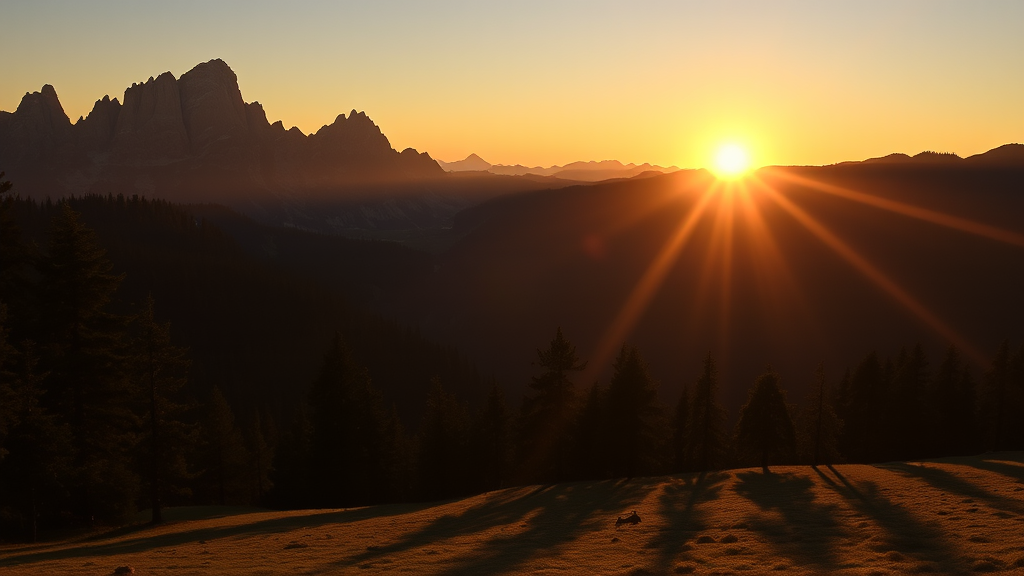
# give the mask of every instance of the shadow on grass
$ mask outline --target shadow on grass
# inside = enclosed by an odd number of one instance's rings
[[[698,475],[690,475],[674,479],[667,484],[658,499],[659,505],[659,514],[668,525],[665,530],[648,543],[658,554],[652,567],[655,573],[667,574],[681,552],[695,533],[706,528],[707,513],[697,508],[700,504],[718,499],[723,484],[729,477],[729,473],[719,472],[702,472]]]
[[[1016,480],[1020,483],[1024,484],[1024,455],[1020,452],[1014,452],[1010,453],[1003,453],[987,454],[982,458],[973,458],[957,463],[988,471],[993,472],[1007,476]]]
[[[973,498],[983,502],[989,507],[1002,511],[1024,516],[1024,502],[1018,499],[999,496],[957,475],[937,467],[924,464],[914,465],[899,463],[890,463],[878,467],[893,471],[904,476],[922,480],[939,490]],[[1012,465],[1003,465],[1009,467]]]
[[[971,570],[958,556],[956,547],[945,538],[941,530],[921,522],[905,508],[894,503],[881,494],[881,490],[876,482],[864,480],[855,485],[831,465],[827,465],[828,469],[840,483],[833,482],[819,470],[829,487],[841,496],[856,510],[872,519],[882,532],[882,544],[885,548],[934,563],[938,572],[952,574],[967,573]],[[879,548],[878,552],[885,552]]]
[[[152,535],[148,534],[151,530],[167,526],[136,525],[114,530],[97,537],[110,538],[134,534],[138,537],[114,542],[74,545],[63,549],[17,554],[0,558],[0,567],[20,565],[35,562],[94,556],[103,556],[144,552],[167,546],[177,546],[200,541],[243,535],[257,535],[284,532],[300,528],[309,528],[329,524],[342,524],[373,518],[405,514],[438,505],[435,503],[379,506],[334,512],[314,511],[287,517],[256,521],[250,523],[230,526],[202,528]]]
[[[839,569],[839,559],[836,553],[836,543],[847,537],[848,532],[836,519],[839,505],[817,502],[812,489],[815,484],[810,477],[800,474],[763,473],[751,471],[738,474],[735,491],[764,511],[776,511],[782,517],[778,519],[759,518],[750,520],[751,528],[759,532],[781,553],[791,558],[799,565],[813,564],[824,570]]]
[[[517,491],[483,503],[457,515],[442,516],[393,543],[381,546],[339,562],[338,566],[349,566],[444,541],[453,538],[472,535],[498,526],[519,524],[526,529],[507,536],[496,536],[480,544],[474,553],[457,560],[457,565],[441,573],[460,574],[486,574],[498,570],[511,571],[540,552],[552,552],[561,545],[575,540],[579,535],[612,525],[616,516],[635,506],[654,485],[649,479],[564,484],[539,488],[528,492]]]

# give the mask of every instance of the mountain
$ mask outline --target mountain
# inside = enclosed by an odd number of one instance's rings
[[[446,162],[439,160],[436,162],[445,170],[451,172],[476,171],[487,171],[492,165],[484,160],[474,153],[462,160],[453,162]]]
[[[466,159],[454,162],[437,161],[439,165],[448,172],[478,171],[486,171],[493,174],[511,176],[547,176],[565,180],[571,180],[581,182],[596,182],[616,178],[629,178],[647,173],[670,173],[679,170],[674,166],[666,168],[646,163],[640,165],[632,164],[624,164],[615,160],[581,162],[574,162],[563,166],[539,167],[528,167],[521,165],[492,165],[475,154],[471,154]]]
[[[227,197],[256,189],[279,191],[307,191],[385,181],[398,181],[440,176],[444,173],[429,156],[408,148],[399,154],[365,113],[354,111],[307,136],[296,128],[286,130],[280,121],[270,124],[260,103],[243,101],[234,72],[220,59],[200,64],[176,79],[169,71],[125,90],[123,102],[105,97],[97,101],[89,115],[71,124],[52,86],[46,84],[41,91],[25,95],[15,113],[0,116],[0,161],[23,193],[33,195],[88,192],[137,193],[172,185],[180,189],[178,200],[194,200],[214,194]]]
[[[905,292],[910,299],[902,301],[767,195],[755,188],[742,195],[713,194],[684,249],[668,258],[662,281],[635,317],[633,326],[612,339],[612,354],[623,342],[639,345],[667,400],[674,401],[682,384],[693,381],[708,350],[718,359],[728,405],[738,409],[750,384],[769,362],[789,380],[796,400],[812,376],[815,365],[824,359],[832,384],[873,349],[894,357],[902,346],[922,342],[936,368],[949,339],[913,309],[922,305],[978,352],[970,359],[978,371],[1005,337],[1018,347],[1022,333],[1024,278],[1021,247],[822,192],[808,182],[857,191],[891,202],[900,202],[1024,235],[1024,165],[988,164],[1022,149],[1014,145],[968,159],[945,162],[860,163],[822,167],[777,167],[755,173]],[[433,338],[458,347],[486,371],[504,375],[516,386],[530,382],[532,349],[545,345],[559,325],[590,366],[577,383],[607,382],[612,357],[596,358],[602,340],[663,250],[670,246],[703,192],[716,183],[708,172],[683,170],[673,174],[496,198],[458,214],[453,230],[461,238],[439,257],[417,317],[407,319]]]
[[[953,153],[945,153],[926,151],[913,156],[900,153],[894,153],[883,157],[867,159],[861,162],[844,162],[840,164],[855,164],[859,163],[868,164],[933,164],[1003,166],[1024,166],[1024,144],[1010,143],[983,153],[963,158]]]

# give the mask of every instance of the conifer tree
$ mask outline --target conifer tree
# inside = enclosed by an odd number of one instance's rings
[[[21,351],[10,345],[8,338],[6,308],[0,303],[0,533],[22,537],[26,536],[34,543],[37,539],[40,516],[57,517],[65,502],[63,483],[67,478],[71,446],[67,428],[41,406],[40,400],[43,393],[34,345],[28,341],[24,342]],[[27,525],[27,534],[21,531]]]
[[[723,457],[726,446],[724,429],[725,421],[725,413],[718,403],[718,373],[710,351],[703,362],[703,370],[695,385],[692,400],[692,415],[690,419],[689,459],[699,471],[709,471],[723,464]]]
[[[819,363],[815,375],[815,381],[802,415],[800,435],[803,444],[806,448],[802,456],[810,461],[813,467],[822,463],[830,464],[838,458],[838,439],[842,426],[842,422],[838,417],[833,406],[832,394],[826,382],[823,363]]]
[[[882,430],[886,401],[886,371],[880,362],[876,353],[872,351],[856,368],[851,376],[845,379],[840,388],[840,398],[838,415],[845,425],[840,436],[840,450],[848,460],[856,462],[869,462],[879,459],[884,449],[884,444],[887,440]]]
[[[201,470],[199,476],[200,494],[204,500],[214,502],[221,505],[245,503],[247,499],[246,480],[246,466],[247,456],[243,438],[235,419],[234,414],[227,400],[219,388],[215,387],[210,393],[205,403],[205,412],[201,425],[201,440],[203,444],[200,458]]]
[[[928,362],[922,346],[918,344],[908,353],[905,349],[901,351],[896,367],[887,404],[887,427],[889,431],[889,437],[886,445],[892,448],[886,455],[888,459],[912,459],[921,457],[927,440],[928,416],[934,412],[928,404],[930,397],[927,390],[929,379],[927,370]]]
[[[934,415],[932,436],[933,444],[930,448],[930,456],[966,455],[976,449],[977,423],[975,418],[976,404],[975,392],[969,369],[962,361],[956,347],[951,345],[947,350],[935,376],[931,392],[932,398],[930,403],[934,408]]]
[[[689,388],[684,385],[674,412],[672,426],[673,463],[676,472],[688,471],[691,464],[689,460],[687,448],[689,443],[691,410]]]
[[[424,497],[431,499],[445,498],[464,493],[468,484],[470,466],[468,444],[468,425],[466,409],[452,394],[444,390],[439,377],[433,377],[421,427],[419,458],[420,486]]]
[[[271,476],[276,444],[276,434],[272,420],[265,416],[261,415],[261,411],[255,410],[249,422],[244,435],[247,450],[250,460],[252,502],[260,504],[264,503],[267,492],[272,488]]]
[[[1009,414],[1011,413],[1010,399],[1011,395],[1011,358],[1008,341],[1004,341],[998,350],[985,377],[985,382],[983,401],[981,406],[982,414],[981,420],[987,423],[986,438],[987,449],[999,451],[1008,449],[1008,441],[1010,434]]]
[[[188,405],[182,394],[190,364],[185,350],[171,344],[169,324],[159,324],[154,317],[154,302],[150,295],[133,322],[134,341],[133,354],[136,367],[134,377],[143,416],[141,440],[143,459],[142,471],[148,487],[152,523],[162,522],[162,509],[166,498],[170,493],[187,494],[187,483],[191,478],[186,461],[187,450],[196,440],[196,427],[185,421]]]
[[[71,482],[78,515],[88,521],[124,519],[133,512],[140,479],[129,467],[129,454],[136,442],[137,419],[131,410],[131,389],[125,353],[126,322],[124,317],[109,313],[108,307],[123,276],[113,274],[111,265],[96,240],[94,232],[80,222],[79,215],[64,201],[52,223],[48,251],[41,264],[41,293],[45,333],[46,404],[62,420],[69,424],[74,442],[74,478]]]
[[[563,335],[559,327],[547,350],[537,350],[538,358],[537,364],[545,371],[539,376],[533,377],[530,386],[534,393],[524,399],[522,416],[523,428],[522,449],[529,475],[534,478],[549,481],[564,479],[569,471],[570,447],[568,440],[575,399],[574,384],[570,378],[571,373],[583,370],[587,362],[581,362],[576,353],[576,349]]]
[[[795,431],[779,375],[769,366],[766,372],[759,377],[750,391],[747,403],[741,408],[739,421],[737,427],[737,446],[740,450],[757,456],[765,473],[768,473],[769,459],[785,458],[795,447]]]
[[[613,375],[608,388],[608,401],[611,408],[610,418],[615,424],[608,437],[608,460],[614,476],[632,477],[640,474],[653,472],[657,466],[658,420],[662,414],[657,402],[656,386],[636,346],[623,346],[613,366]]]
[[[477,446],[475,452],[479,459],[479,467],[481,475],[481,486],[486,490],[494,490],[502,487],[508,475],[511,456],[511,424],[504,393],[496,383],[492,384],[486,403],[477,420],[473,437]]]
[[[610,418],[607,389],[595,382],[588,391],[579,410],[575,428],[573,453],[575,457],[573,477],[581,479],[607,478],[611,473],[607,453],[609,437]]]
[[[357,367],[340,335],[336,334],[329,350],[325,355],[321,371],[310,392],[309,398],[312,430],[312,489],[318,505],[335,507],[378,502],[387,483],[384,468],[386,448],[384,444],[385,424],[380,395],[372,386],[367,371]]]

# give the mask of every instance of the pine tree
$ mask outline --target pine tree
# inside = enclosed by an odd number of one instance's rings
[[[607,389],[595,382],[586,394],[576,420],[574,438],[574,478],[583,479],[596,479],[609,477],[611,472],[607,455],[609,432],[609,414]]]
[[[955,346],[949,346],[935,376],[931,392],[932,398],[930,403],[934,408],[933,430],[931,435],[933,440],[929,456],[967,455],[976,449],[977,423],[975,418],[976,404],[975,392],[969,369],[961,360],[959,352]]]
[[[210,393],[205,403],[205,413],[202,418],[200,435],[202,443],[200,458],[201,470],[198,477],[199,485],[198,492],[202,500],[222,505],[246,503],[248,493],[246,489],[247,481],[245,464],[248,459],[242,435],[237,425],[230,405],[220,389],[215,387]]]
[[[0,304],[0,533],[21,538],[26,536],[23,526],[27,526],[28,540],[36,542],[40,517],[57,518],[66,503],[65,490],[62,484],[67,481],[70,466],[71,440],[66,426],[61,425],[56,418],[42,407],[41,399],[43,392],[34,344],[26,340],[19,351],[8,343],[5,305]]]
[[[842,428],[842,422],[837,415],[833,405],[832,395],[826,382],[823,363],[819,363],[815,375],[815,383],[811,392],[802,415],[800,437],[805,448],[802,456],[811,462],[812,466],[816,466],[822,463],[830,464],[838,458],[838,438]]]
[[[273,422],[269,417],[261,415],[261,411],[255,410],[247,425],[244,436],[246,443],[246,451],[250,458],[251,486],[251,503],[264,504],[267,493],[272,487],[271,476],[276,444],[276,433],[274,429]]]
[[[718,375],[714,361],[709,351],[704,361],[702,373],[695,385],[692,402],[692,414],[690,420],[689,459],[699,471],[709,471],[723,464],[723,458],[726,446],[724,429],[725,421],[725,412],[717,402],[718,388]]]
[[[466,409],[453,395],[444,390],[439,377],[433,377],[421,426],[419,459],[420,485],[424,498],[435,499],[451,497],[465,492],[468,484],[470,465],[468,445],[468,423]]]
[[[613,475],[628,477],[654,472],[658,466],[659,420],[662,413],[657,401],[657,387],[636,346],[623,346],[613,366],[613,374],[608,391],[608,401],[611,408],[610,419],[614,424],[608,436],[608,458]]]
[[[522,417],[523,425],[522,452],[530,478],[548,481],[557,481],[565,478],[569,472],[570,446],[568,440],[575,399],[574,384],[570,378],[570,373],[582,371],[587,364],[578,358],[575,346],[565,339],[559,327],[547,350],[537,350],[538,364],[545,371],[539,376],[533,377],[530,386],[534,394],[524,399]]]
[[[492,384],[486,403],[477,420],[473,437],[477,446],[473,453],[477,454],[481,476],[480,486],[487,491],[502,488],[508,475],[511,456],[511,424],[504,393],[496,383]]]
[[[983,401],[981,405],[981,421],[988,424],[986,432],[986,447],[991,450],[999,451],[1008,449],[1008,440],[1010,436],[1010,426],[1009,415],[1012,411],[1010,406],[1012,367],[1008,341],[1004,341],[998,350],[985,377]]]
[[[928,361],[922,347],[918,343],[910,353],[902,350],[893,378],[887,410],[889,435],[887,445],[891,447],[886,459],[913,459],[922,457],[927,439],[928,425],[928,418],[933,412],[932,407],[927,404],[930,397],[927,389],[930,378],[927,371]]]
[[[78,516],[85,519],[120,520],[133,513],[139,484],[138,477],[128,466],[136,440],[137,420],[130,408],[131,389],[125,353],[126,319],[107,310],[123,277],[112,273],[112,267],[96,240],[94,232],[81,223],[78,215],[65,201],[52,224],[48,253],[41,263],[41,294],[45,334],[46,404],[61,420],[69,424],[74,442],[74,478],[71,483]]]
[[[684,386],[677,402],[673,419],[673,436],[672,440],[673,454],[673,463],[676,472],[688,471],[691,465],[689,460],[687,448],[691,431],[690,426],[691,411],[689,387]]]
[[[848,460],[856,462],[867,462],[876,461],[881,458],[887,438],[884,434],[883,425],[887,399],[886,373],[875,352],[871,352],[857,367],[851,376],[845,379],[840,388],[840,399],[838,415],[845,424],[840,437],[840,450]]]
[[[770,459],[785,458],[795,447],[795,431],[779,375],[769,367],[766,372],[759,377],[751,389],[747,403],[741,408],[736,437],[737,446],[740,450],[759,457],[762,468],[767,473]]]
[[[310,391],[309,399],[312,430],[312,491],[318,505],[334,507],[371,503],[380,500],[388,483],[385,471],[386,448],[384,440],[385,432],[385,420],[379,393],[373,388],[366,369],[357,368],[340,335],[336,334],[324,360],[319,376]]]
[[[185,421],[188,407],[183,395],[190,363],[185,350],[171,344],[168,324],[159,324],[154,317],[154,303],[151,296],[146,299],[141,311],[133,321],[134,342],[133,354],[136,367],[134,377],[143,416],[141,442],[143,457],[143,475],[148,485],[152,524],[162,522],[162,509],[167,496],[172,493],[187,495],[187,482],[192,478],[185,459],[188,449],[196,440],[196,427]]]

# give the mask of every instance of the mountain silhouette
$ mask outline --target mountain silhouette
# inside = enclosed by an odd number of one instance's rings
[[[666,168],[646,163],[640,165],[632,164],[623,164],[617,160],[593,161],[586,162],[580,161],[567,164],[563,166],[537,167],[529,167],[521,165],[492,165],[475,154],[470,154],[466,159],[454,162],[444,162],[439,160],[438,164],[445,170],[451,172],[478,171],[486,171],[493,174],[511,176],[545,176],[581,182],[596,182],[616,178],[629,178],[641,175],[650,175],[678,171],[677,167],[673,166]]]
[[[122,101],[106,96],[96,102],[89,116],[70,122],[52,85],[45,85],[39,92],[27,93],[14,113],[0,112],[0,164],[24,196],[56,196],[94,192],[156,195],[178,201],[212,200],[230,203],[245,194],[247,201],[298,194],[306,195],[383,183],[397,183],[440,177],[445,173],[428,155],[409,148],[399,153],[365,113],[354,110],[308,136],[296,128],[286,129],[280,121],[270,123],[259,102],[244,102],[234,73],[224,61],[216,59],[198,65],[176,79],[169,71],[127,88]]]

